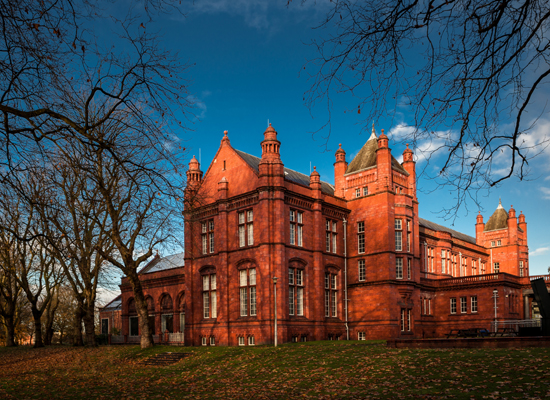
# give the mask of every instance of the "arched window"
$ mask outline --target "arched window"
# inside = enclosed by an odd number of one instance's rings
[[[294,316],[304,316],[304,298],[305,276],[304,264],[297,261],[291,262],[288,270],[289,276],[288,285],[289,283],[289,315]]]
[[[255,268],[255,264],[249,263],[240,265],[239,270],[239,287],[240,309],[240,316],[256,316],[257,312],[256,301],[257,290],[256,292],[257,278],[257,269]]]
[[[161,299],[160,306],[162,315],[161,316],[161,332],[164,333],[166,332],[173,333],[173,301],[169,294],[165,294]]]
[[[203,296],[203,318],[217,318],[217,289],[216,272],[214,267],[207,267],[201,269],[202,290]]]

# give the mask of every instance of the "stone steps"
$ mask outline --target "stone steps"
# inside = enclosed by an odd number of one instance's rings
[[[173,364],[178,362],[184,358],[191,355],[191,353],[178,353],[171,352],[167,353],[163,353],[157,354],[144,360],[139,363],[140,365],[149,366],[165,366]]]

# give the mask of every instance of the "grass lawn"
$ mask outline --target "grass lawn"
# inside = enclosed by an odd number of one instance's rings
[[[12,348],[0,348],[0,399],[104,398],[109,399],[174,398],[196,398],[285,399],[289,398],[358,399],[403,399],[407,398],[450,399],[550,399],[550,348],[452,350],[404,349],[387,349],[384,342],[322,342],[286,344],[278,347],[177,347],[159,346],[143,351],[136,346],[106,346],[92,349],[57,346],[40,349],[26,347]],[[185,359],[168,367],[150,367],[138,365],[139,361],[154,354],[168,351],[193,353]]]

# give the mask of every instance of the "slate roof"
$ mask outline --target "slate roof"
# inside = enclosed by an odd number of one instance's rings
[[[374,132],[369,139],[364,145],[359,152],[349,164],[345,173],[348,174],[360,171],[372,167],[376,165],[377,157],[376,152],[378,148],[378,144],[377,139]],[[392,166],[396,169],[408,175],[408,173],[404,168],[392,155]]]
[[[141,274],[155,272],[176,268],[184,266],[184,252],[175,254],[164,257],[156,257],[138,272]]]
[[[421,218],[419,218],[419,225],[432,230],[437,231],[441,231],[450,233],[452,237],[471,243],[476,244],[476,239],[473,237],[435,223]]]
[[[121,295],[119,295],[116,297],[110,302],[107,305],[102,308],[102,311],[114,311],[121,310],[121,301],[122,303]]]
[[[503,229],[507,229],[508,227],[507,220],[508,222],[508,214],[502,206],[499,200],[499,205],[487,222],[484,228],[484,232],[489,231]]]
[[[285,175],[285,179],[290,181],[296,183],[309,187],[310,180],[309,176],[299,172],[289,169],[285,167],[284,169]],[[259,166],[261,159],[257,157],[241,151],[235,149],[238,155],[251,167],[259,174]],[[334,186],[326,182],[321,181],[321,191],[326,194],[334,195]]]

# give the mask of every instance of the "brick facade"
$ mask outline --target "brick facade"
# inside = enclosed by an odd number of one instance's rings
[[[324,183],[316,170],[309,176],[285,168],[280,156],[277,132],[270,126],[263,135],[261,159],[232,148],[226,131],[217,152],[204,175],[195,157],[189,163],[185,227],[185,266],[141,274],[145,294],[150,298],[156,333],[161,330],[161,313],[173,312],[173,332],[184,332],[186,345],[215,344],[221,345],[268,344],[274,341],[274,289],[273,276],[277,278],[277,308],[278,342],[329,339],[371,339],[441,337],[452,328],[489,327],[495,316],[493,291],[497,289],[497,320],[530,318],[531,303],[527,296],[529,287],[527,229],[524,214],[517,216],[513,207],[507,213],[500,205],[485,225],[482,215],[477,216],[476,239],[419,218],[414,154],[407,146],[400,164],[392,155],[386,135],[372,135],[358,155],[348,165],[345,152],[341,147],[336,152],[334,165],[335,185]],[[122,332],[128,336],[132,296],[129,284],[122,280]],[[173,304],[171,310],[162,310],[163,296],[169,296]],[[347,286],[348,309],[344,306]]]

